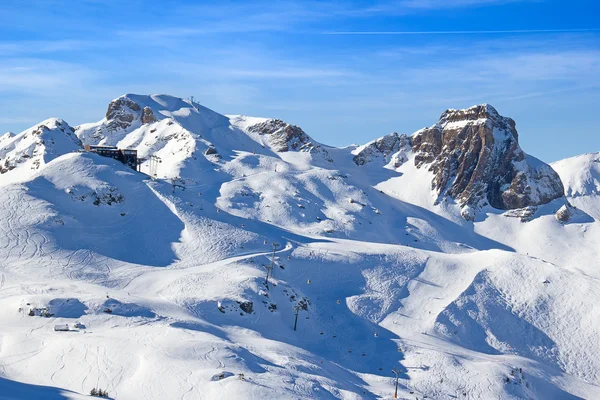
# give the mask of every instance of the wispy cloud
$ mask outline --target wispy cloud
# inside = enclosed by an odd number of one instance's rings
[[[526,0],[446,0],[442,1],[436,0],[407,0],[399,2],[400,6],[417,9],[438,9],[449,8],[476,7],[495,5],[528,1]]]
[[[300,2],[289,0],[275,2],[261,0],[248,2],[226,2],[215,4],[176,5],[169,9],[163,17],[167,26],[157,27],[154,22],[150,24],[142,23],[138,26],[117,30],[119,36],[135,36],[153,40],[199,36],[222,33],[272,32],[283,31],[301,33],[321,33],[318,27],[342,20],[362,20],[380,16],[391,17],[446,9],[488,6],[535,0],[408,0],[390,1],[377,1],[364,4],[359,2],[319,1],[309,0]],[[330,34],[437,34],[438,32],[375,32],[360,31],[340,32],[331,31]],[[467,31],[471,33],[500,33],[506,31]],[[193,19],[194,23],[190,25],[180,22]],[[514,32],[536,32],[523,30]],[[444,33],[462,33],[460,32],[439,32]]]
[[[40,54],[58,53],[71,52],[85,50],[97,49],[103,46],[102,42],[97,40],[68,40],[25,40],[0,42],[0,55],[5,56],[42,55]]]
[[[512,34],[527,34],[550,33],[574,33],[599,32],[600,29],[592,28],[583,28],[581,29],[537,29],[539,30],[527,29],[499,30],[467,30],[445,31],[328,31],[322,32],[322,34],[329,35],[489,35]]]
[[[20,58],[18,59],[6,59],[0,66],[0,92],[22,91],[40,93],[47,93],[62,90],[69,90],[75,87],[83,85],[85,81],[92,77],[91,70],[76,64],[32,58]]]
[[[309,67],[303,68],[293,68],[279,69],[275,68],[269,69],[236,69],[222,70],[217,74],[233,78],[268,79],[316,79],[321,78],[344,77],[356,76],[357,73],[335,68],[336,69],[324,69]]]

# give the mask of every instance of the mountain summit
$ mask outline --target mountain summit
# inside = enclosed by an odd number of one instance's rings
[[[550,166],[523,152],[518,143],[518,135],[514,120],[500,115],[494,107],[486,103],[461,110],[447,109],[436,124],[418,131],[411,135],[392,133],[358,148],[354,152],[354,162],[360,166],[370,164],[377,159],[383,160],[378,165],[397,170],[411,158],[417,168],[432,172],[431,189],[436,194],[436,204],[448,197],[452,199],[462,208],[462,216],[471,220],[479,210],[488,205],[498,210],[512,210],[542,205],[564,196],[564,189],[559,176]]]
[[[83,143],[74,135],[75,130],[64,121],[57,118],[50,118],[29,129],[24,131],[17,135],[10,132],[0,136],[0,174],[4,174],[15,169],[22,171],[20,175],[29,176],[41,167],[58,157],[71,152],[75,152],[81,149]]]
[[[432,186],[440,195],[447,195],[455,199],[462,206],[477,208],[488,204],[497,209],[515,209],[544,204],[564,195],[564,189],[558,174],[548,165],[535,158],[524,153],[518,142],[518,134],[513,119],[501,116],[492,105],[484,104],[461,110],[450,109],[444,112],[435,125],[417,132],[412,137],[416,165],[431,170],[435,176]]]

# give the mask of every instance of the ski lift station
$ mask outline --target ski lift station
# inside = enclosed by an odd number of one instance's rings
[[[112,158],[119,161],[133,169],[138,171],[139,165],[137,154],[137,150],[131,149],[120,149],[114,146],[90,145],[85,145],[85,151],[95,153],[102,156]]]

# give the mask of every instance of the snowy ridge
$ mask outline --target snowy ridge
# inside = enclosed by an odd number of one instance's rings
[[[16,135],[9,132],[0,137],[0,175],[15,169],[19,170],[19,179],[31,176],[34,172],[61,155],[80,150],[82,145],[78,138],[74,135],[74,129],[64,121],[56,118],[50,118],[35,126]],[[18,174],[10,174],[14,178]]]
[[[600,153],[589,153],[561,160],[552,164],[552,167],[560,176],[565,185],[565,194],[572,205],[585,212],[597,220],[600,220]]]
[[[221,115],[196,103],[165,95],[127,95],[111,101],[104,120],[79,126],[75,132],[84,144],[107,144],[136,149],[144,160],[141,174],[112,159],[79,151],[82,145],[65,122],[53,118],[20,134],[0,136],[1,160],[23,160],[0,176],[0,373],[0,398],[81,398],[97,387],[120,399],[220,399],[388,399],[394,392],[393,368],[398,368],[400,398],[600,399],[600,340],[597,322],[600,317],[600,222],[600,198],[590,185],[597,173],[593,154],[553,164],[564,180],[567,196],[554,196],[557,182],[549,166],[519,150],[514,122],[488,105],[447,111],[436,125],[409,136],[393,133],[359,147],[335,148],[319,144],[300,128],[277,119]],[[499,168],[478,170],[487,144]],[[506,211],[494,201],[533,205]],[[463,218],[465,203],[479,206],[471,218]],[[67,324],[69,332],[55,331],[55,326]],[[466,187],[452,189],[461,176]],[[499,192],[483,190],[501,183]],[[510,180],[493,181],[504,173]],[[33,157],[41,162],[31,171]],[[477,166],[470,172],[460,165]]]
[[[554,168],[560,176],[565,186],[565,194],[570,197],[575,197],[589,195],[596,195],[600,194],[600,153],[589,153],[559,161],[552,164],[552,168]]]

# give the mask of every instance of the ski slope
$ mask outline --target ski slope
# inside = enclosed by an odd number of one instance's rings
[[[22,133],[0,137],[0,162],[12,165],[0,178],[0,399],[52,398],[84,399],[93,387],[105,390],[115,399],[388,399],[394,395],[394,369],[398,369],[400,398],[600,399],[600,245],[598,194],[588,177],[596,175],[594,160],[565,160],[553,165],[564,183],[567,196],[538,207],[525,221],[519,213],[484,207],[473,221],[461,217],[461,208],[450,199],[440,201],[431,188],[432,172],[415,166],[414,156],[402,135],[393,134],[363,146],[332,148],[316,142],[299,128],[279,120],[221,115],[200,105],[166,95],[126,95],[112,102],[105,119],[73,128],[55,118]],[[82,144],[104,144],[137,149],[143,161],[141,174],[114,160],[82,151]],[[579,208],[569,221],[560,221],[554,214],[568,202]],[[53,329],[68,323],[68,333]]]

